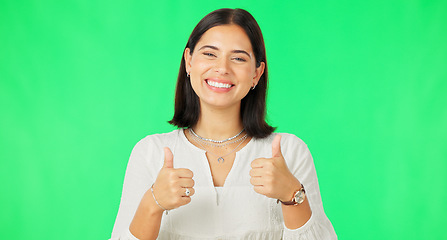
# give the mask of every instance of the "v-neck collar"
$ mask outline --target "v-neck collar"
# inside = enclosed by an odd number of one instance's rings
[[[211,172],[211,169],[208,160],[206,156],[206,150],[202,149],[198,147],[193,144],[187,139],[183,129],[178,129],[179,133],[179,136],[191,150],[200,152],[202,160],[200,164],[201,165],[208,180],[209,184],[216,192],[215,187]],[[237,170],[240,166],[239,159],[241,155],[243,156],[245,152],[249,150],[252,146],[256,140],[255,138],[251,138],[249,142],[243,147],[240,150],[235,152],[235,158],[232,166],[225,179],[223,186],[221,186],[223,192],[231,184],[234,174],[237,174]]]

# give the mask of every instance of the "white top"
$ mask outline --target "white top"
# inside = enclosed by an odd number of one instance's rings
[[[282,133],[281,146],[282,153],[290,170],[305,187],[306,193],[312,212],[312,216],[304,226],[293,230],[285,227],[282,215],[281,204],[276,204],[276,199],[272,199],[255,192],[250,182],[250,163],[257,158],[272,158],[272,149],[271,145],[275,134],[263,139],[252,139],[245,147],[238,151],[233,165],[227,177],[223,187],[214,187],[211,173],[205,151],[195,146],[187,140],[182,129],[168,133],[152,135],[146,137],[137,143],[131,154],[126,172],[120,206],[112,234],[111,240],[121,240],[136,239],[128,230],[131,221],[142,197],[155,180],[159,171],[163,165],[164,159],[163,147],[169,146],[174,156],[174,168],[188,168],[194,173],[195,193],[190,203],[170,211],[168,215],[163,214],[159,235],[158,239],[286,239],[324,240],[337,239],[335,232],[323,209],[316,173],[312,157],[305,143],[295,135]]]

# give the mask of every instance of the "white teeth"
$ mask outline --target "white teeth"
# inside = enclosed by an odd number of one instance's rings
[[[209,81],[208,79],[207,83],[208,85],[219,88],[231,88],[232,85],[231,84],[227,84],[211,81]]]

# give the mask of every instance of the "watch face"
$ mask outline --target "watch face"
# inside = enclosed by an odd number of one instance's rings
[[[304,191],[298,191],[295,196],[295,201],[297,204],[301,204],[303,201],[304,203],[305,195]]]

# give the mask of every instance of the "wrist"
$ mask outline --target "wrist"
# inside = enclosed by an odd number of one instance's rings
[[[301,184],[294,176],[293,178],[287,186],[287,189],[284,193],[280,198],[277,199],[281,201],[282,202],[288,202],[292,200],[296,191],[297,191],[301,188]]]
[[[304,186],[301,184],[300,183],[300,187],[294,189],[297,189],[293,192],[292,197],[288,198],[285,199],[288,199],[284,201],[284,200],[279,199],[278,198],[277,203],[281,202],[284,205],[299,205],[304,202],[306,198]]]
[[[150,189],[147,191],[146,192],[144,198],[148,199],[148,201],[145,201],[143,205],[143,207],[148,214],[153,216],[158,215],[162,215],[164,211],[156,202]]]

